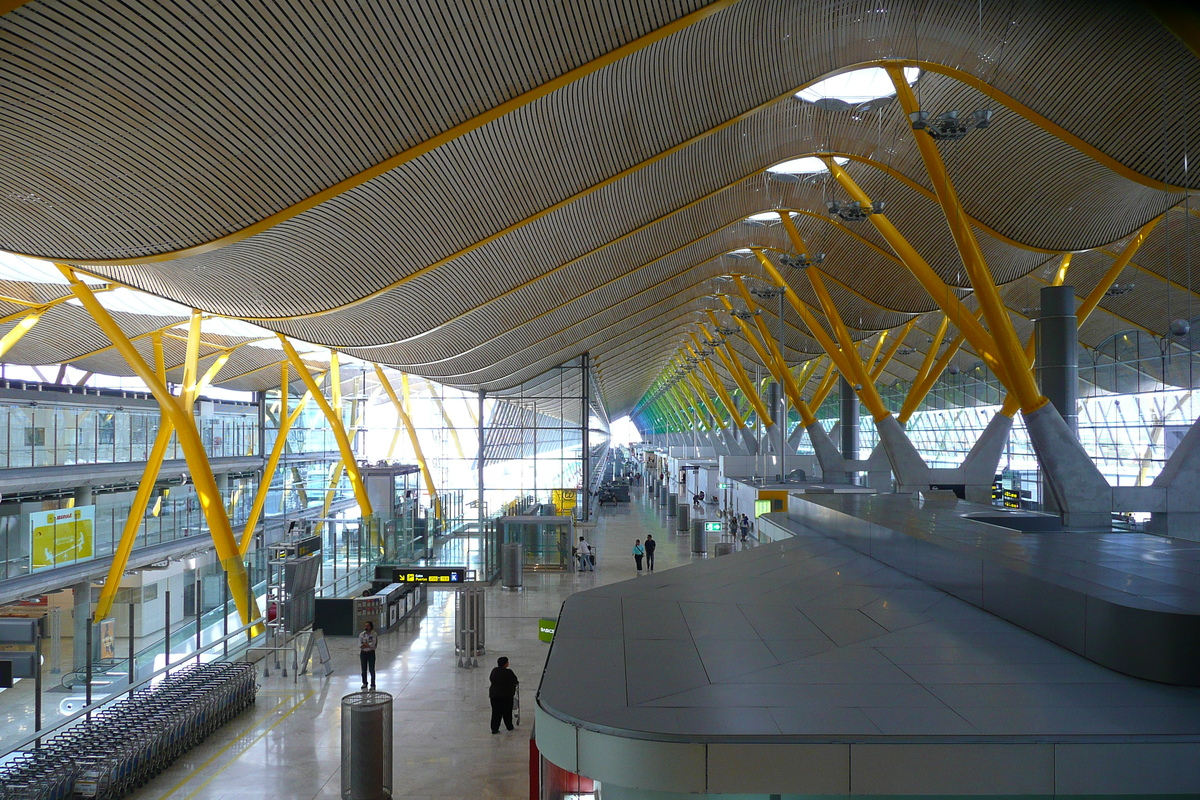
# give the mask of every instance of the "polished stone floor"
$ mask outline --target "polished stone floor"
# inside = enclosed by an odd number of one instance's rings
[[[595,528],[582,531],[598,549],[597,571],[582,573],[525,573],[523,590],[515,592],[493,587],[486,590],[486,654],[477,670],[457,668],[453,645],[453,594],[431,590],[427,613],[380,637],[377,689],[394,694],[394,778],[392,796],[398,798],[528,798],[529,741],[533,698],[549,647],[537,638],[540,617],[556,617],[565,598],[577,591],[637,577],[630,552],[635,539],[651,534],[659,541],[656,571],[692,563],[689,536],[667,532],[663,510],[645,503],[639,491],[630,504],[602,508]],[[229,800],[260,798],[307,800],[340,796],[340,697],[360,689],[356,640],[338,637],[329,641],[335,672],[329,678],[282,676],[277,670],[259,680],[262,686],[255,708],[236,719],[131,797],[137,800]],[[498,655],[507,655],[521,682],[528,712],[517,731],[493,736],[489,732],[488,673]]]

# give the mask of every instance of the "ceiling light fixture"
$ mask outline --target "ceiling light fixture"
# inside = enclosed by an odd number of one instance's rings
[[[859,201],[852,201],[842,202],[835,200],[831,200],[826,203],[829,214],[848,222],[860,222],[866,220],[870,215],[883,213],[885,208],[885,202],[881,200],[874,200],[868,207]]]
[[[1115,283],[1105,292],[1105,297],[1115,297],[1123,295],[1131,291],[1135,288],[1136,284],[1132,283],[1123,284]]]
[[[807,269],[808,267],[822,263],[826,257],[826,253],[815,253],[810,256],[808,253],[794,254],[785,254],[780,255],[779,262],[786,267],[797,269]]]
[[[919,110],[908,115],[913,130],[918,131],[924,130],[937,141],[959,141],[973,130],[989,128],[994,113],[989,109],[981,109],[973,112],[965,119],[961,118],[959,110],[951,110],[934,117],[927,111]]]

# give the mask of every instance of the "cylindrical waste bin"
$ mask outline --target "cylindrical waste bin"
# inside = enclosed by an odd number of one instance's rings
[[[678,495],[672,492],[667,495],[667,517],[676,516],[678,503]]]
[[[679,500],[677,506],[677,513],[678,517],[676,531],[685,533],[689,530],[690,520],[690,504],[685,500]]]
[[[501,544],[501,584],[504,589],[518,589],[522,588],[523,568],[523,545],[517,541]]]
[[[690,529],[691,539],[691,552],[694,554],[707,554],[707,534],[704,528],[704,519],[696,519],[692,521]]]
[[[392,718],[393,698],[390,693],[371,690],[349,694],[342,698],[341,800],[390,800],[392,786],[393,736]]]
[[[667,502],[668,491],[664,484],[660,484],[657,495],[657,501],[659,506],[665,506]]]
[[[722,556],[732,554],[734,546],[732,542],[718,542],[714,544],[714,556]]]

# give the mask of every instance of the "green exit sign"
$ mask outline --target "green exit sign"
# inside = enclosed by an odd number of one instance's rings
[[[724,490],[732,488],[732,483],[725,482],[727,483],[719,483],[718,488]]]
[[[552,642],[556,629],[557,623],[557,619],[549,619],[543,618],[539,620],[539,639],[544,642]]]
[[[718,521],[706,521],[704,524],[704,530],[708,532],[722,533],[722,523]]]

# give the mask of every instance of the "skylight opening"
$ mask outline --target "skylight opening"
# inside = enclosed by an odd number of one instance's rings
[[[0,251],[0,280],[6,280],[59,285],[67,285],[68,281],[53,263]],[[84,283],[93,285],[104,284],[103,280],[84,275],[79,276]]]
[[[824,160],[815,156],[806,156],[781,162],[768,168],[767,172],[774,176],[796,176],[816,174],[826,172],[828,168]],[[843,165],[849,161],[846,157],[834,157],[835,164]]]
[[[762,224],[772,224],[780,221],[778,213],[771,211],[753,214],[747,217],[746,221],[751,223]]]
[[[839,101],[849,107],[880,98],[889,97],[895,94],[895,88],[886,70],[878,67],[871,67],[839,74],[819,82],[798,92],[794,96],[805,101],[821,104],[828,108],[828,104],[819,103],[819,101]],[[904,78],[910,86],[916,81],[920,73],[919,67],[907,67],[903,69]]]
[[[192,312],[190,308],[156,296],[123,288],[117,288],[112,291],[96,294],[96,298],[104,308],[111,312],[167,317],[189,317]],[[83,306],[78,299],[67,300],[70,305]]]
[[[241,320],[217,317],[204,319],[202,325],[202,331],[207,334],[246,338],[274,338],[275,334],[263,328]],[[176,328],[186,332],[188,324],[181,324]]]

